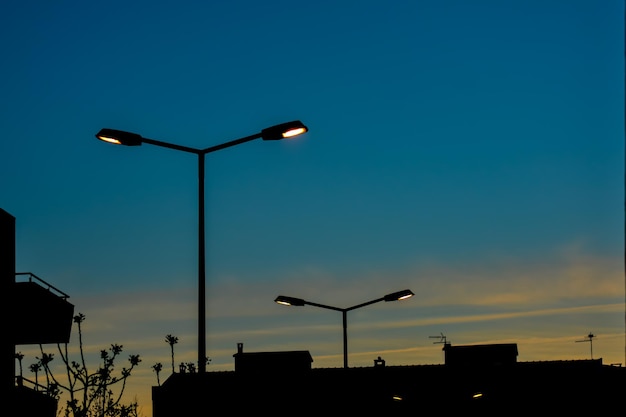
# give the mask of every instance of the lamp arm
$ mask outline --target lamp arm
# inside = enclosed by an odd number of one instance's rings
[[[142,138],[140,142],[158,146],[178,150],[191,153],[197,154],[201,154],[202,152],[201,150],[180,145],[170,143],[156,140],[147,138]]]
[[[244,143],[252,140],[257,139],[262,137],[262,133],[255,134],[238,139],[230,141],[217,145],[212,146],[204,149],[200,151],[204,154],[212,152],[226,148]]]
[[[345,311],[349,311],[372,304],[382,301],[384,301],[384,297],[383,297],[363,303],[350,307],[345,309]]]
[[[252,140],[257,139],[262,137],[261,132],[253,135],[248,136],[216,145],[203,149],[198,149],[162,141],[146,138],[142,138],[141,142],[153,145],[177,150],[200,155],[209,153],[244,143]]]
[[[342,312],[346,311],[346,309],[335,307],[317,303],[306,301],[304,301],[304,304],[322,308],[338,311]]]

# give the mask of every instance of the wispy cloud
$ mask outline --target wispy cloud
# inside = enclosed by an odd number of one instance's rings
[[[296,332],[304,328],[313,333],[335,332],[340,319],[340,313],[313,307],[283,307],[272,302],[278,294],[292,295],[316,302],[339,307],[350,307],[400,289],[411,288],[417,295],[404,302],[382,303],[349,312],[349,317],[366,318],[350,321],[350,328],[403,328],[452,325],[481,326],[488,322],[528,320],[538,327],[537,318],[546,318],[546,326],[556,317],[595,315],[604,314],[624,318],[624,282],[621,260],[592,257],[568,248],[552,259],[532,263],[511,259],[472,265],[428,265],[355,277],[335,277],[312,268],[303,272],[293,271],[271,287],[262,282],[248,283],[236,277],[229,277],[228,281],[218,279],[216,284],[209,283],[207,293],[207,331],[212,341],[232,339],[230,345],[235,346],[237,336],[271,339]],[[75,297],[76,309],[86,314],[85,330],[93,333],[94,338],[124,339],[126,335],[135,343],[145,339],[151,342],[162,339],[165,334],[178,333],[180,340],[195,343],[197,313],[197,294],[195,288],[158,288],[143,292],[86,294]]]

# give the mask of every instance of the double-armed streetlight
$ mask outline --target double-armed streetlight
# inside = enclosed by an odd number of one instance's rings
[[[95,136],[99,139],[114,144],[130,146],[138,146],[144,143],[195,154],[198,156],[198,193],[199,197],[198,218],[198,372],[203,374],[206,370],[206,333],[205,300],[206,263],[205,240],[205,219],[204,199],[205,155],[209,153],[257,139],[270,140],[277,140],[294,137],[307,132],[308,128],[301,121],[293,121],[269,127],[255,134],[202,149],[198,149],[170,143],[142,137],[138,134],[119,130],[105,128],[100,130]]]
[[[411,297],[415,294],[411,290],[406,289],[404,290],[388,294],[382,297],[347,308],[342,308],[311,302],[298,298],[280,295],[274,300],[276,303],[289,306],[300,306],[309,305],[342,312],[343,321],[343,367],[348,368],[347,332],[347,312],[355,309],[379,302],[384,301],[386,302],[403,300]]]

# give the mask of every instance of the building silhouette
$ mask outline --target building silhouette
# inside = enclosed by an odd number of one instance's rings
[[[193,415],[214,410],[226,410],[233,415],[264,412],[313,415],[348,415],[404,412],[409,413],[479,413],[483,415],[499,415],[524,412],[542,415],[550,413],[578,415],[603,411],[623,410],[626,399],[626,367],[603,365],[602,359],[561,361],[517,362],[517,344],[444,346],[445,364],[435,365],[386,366],[384,358],[375,358],[371,367],[344,368],[311,368],[312,359],[308,351],[264,352],[243,352],[243,344],[238,344],[234,371],[198,373],[174,373],[160,386],[152,387],[153,417]]]
[[[17,416],[34,417],[55,417],[58,405],[57,400],[48,394],[47,388],[16,373],[15,358],[17,345],[57,343],[69,343],[74,307],[68,300],[69,296],[30,272],[15,273],[15,218],[4,210],[0,208],[0,293],[4,298],[2,317],[8,325],[8,331],[0,340],[0,377],[3,395],[7,395],[8,400],[5,406]]]

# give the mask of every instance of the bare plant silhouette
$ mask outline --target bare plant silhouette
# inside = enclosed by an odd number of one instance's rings
[[[37,386],[39,373],[44,369],[46,378],[46,393],[58,400],[63,392],[69,393],[69,398],[61,411],[65,417],[94,417],[98,416],[127,417],[138,417],[138,405],[136,401],[126,405],[121,403],[127,380],[136,366],[141,362],[139,355],[129,355],[130,367],[121,369],[118,376],[114,376],[115,366],[115,360],[123,353],[123,345],[111,344],[110,348],[101,350],[100,354],[101,364],[94,372],[90,372],[86,364],[81,325],[85,319],[85,315],[81,313],[73,317],[73,322],[78,326],[80,360],[70,360],[68,344],[57,344],[58,352],[66,368],[65,380],[59,379],[53,372],[50,365],[54,358],[53,354],[46,353],[40,344],[41,356],[36,363],[30,365],[30,369],[35,375]],[[119,393],[115,394],[112,389],[115,384],[120,386]],[[20,362],[20,369],[22,357],[15,356]]]

